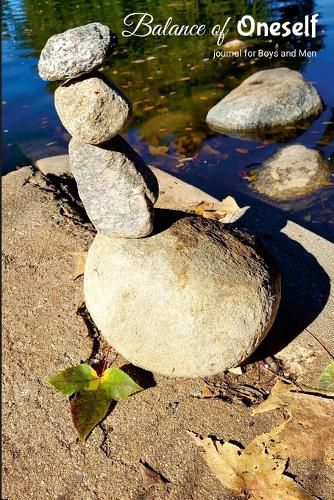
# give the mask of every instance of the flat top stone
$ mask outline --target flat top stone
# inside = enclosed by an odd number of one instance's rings
[[[38,65],[39,74],[42,79],[51,81],[64,80],[77,77],[81,75],[89,72],[100,65],[107,57],[116,43],[116,38],[109,28],[101,23],[96,22],[70,29],[60,34],[56,34],[49,38],[41,53]]]
[[[209,126],[217,131],[230,130],[249,130],[262,128],[281,127],[318,115],[322,110],[322,103],[319,95],[315,88],[303,78],[301,74],[288,68],[277,68],[257,72],[249,77],[235,89],[228,94],[208,112],[206,119]]]

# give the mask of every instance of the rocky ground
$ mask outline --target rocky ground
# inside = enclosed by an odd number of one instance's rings
[[[277,377],[297,377],[297,382],[315,387],[322,368],[332,360],[327,350],[334,350],[331,326],[334,309],[330,285],[332,275],[333,249],[326,241],[287,221],[279,210],[274,213],[264,206],[253,207],[240,221],[240,227],[256,232],[275,257],[282,274],[282,304],[278,318],[268,339],[240,375],[230,373],[204,379],[169,379],[137,369],[113,351],[112,358],[115,365],[123,367],[146,389],[116,405],[102,424],[93,431],[86,444],[80,442],[72,425],[68,401],[44,382],[50,374],[84,361],[95,362],[101,358],[105,344],[87,314],[83,302],[83,277],[74,278],[78,252],[86,251],[93,240],[94,231],[77,199],[73,180],[69,177],[45,176],[27,167],[4,176],[3,189],[4,238],[3,243],[4,285],[4,471],[4,498],[19,500],[28,498],[65,500],[72,499],[124,500],[137,499],[214,500],[240,498],[233,491],[224,487],[206,465],[201,452],[187,431],[245,445],[287,417],[284,408],[252,416],[252,409],[268,396]],[[334,476],[332,467],[321,460],[310,457],[305,439],[305,455],[288,461],[288,472],[311,496],[326,499],[334,497]],[[162,192],[157,206],[190,209],[206,195],[162,173],[158,178]],[[266,363],[258,361],[269,356]]]

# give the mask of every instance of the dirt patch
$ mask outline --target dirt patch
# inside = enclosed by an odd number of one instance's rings
[[[68,401],[45,384],[46,376],[86,360],[98,364],[101,360],[105,344],[84,310],[82,277],[73,280],[75,260],[71,253],[87,250],[95,234],[73,205],[71,209],[59,185],[53,188],[51,182],[27,167],[5,176],[3,184],[4,249],[4,385],[4,498],[19,500],[30,498],[44,499],[125,500],[132,499],[215,500],[236,498],[233,492],[224,489],[208,468],[187,431],[246,444],[258,435],[269,430],[284,417],[281,410],[255,416],[251,415],[252,406],[262,401],[269,392],[275,377],[259,363],[249,366],[243,375],[224,374],[208,379],[168,379],[139,370],[114,352],[111,358],[115,366],[122,366],[146,389],[115,406],[105,421],[94,430],[86,445],[81,444],[72,425]],[[333,497],[333,480],[328,468],[319,463],[294,461],[289,464],[289,472],[312,493],[329,499]]]

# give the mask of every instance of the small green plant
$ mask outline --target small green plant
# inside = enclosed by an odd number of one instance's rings
[[[325,367],[320,376],[319,381],[319,385],[321,389],[328,391],[333,391],[334,393],[334,362],[331,363]]]
[[[76,365],[50,377],[47,382],[64,395],[69,397],[73,397],[70,402],[71,408],[71,412],[74,425],[79,434],[81,441],[85,441],[93,429],[106,415],[112,401],[120,401],[137,392],[141,391],[142,387],[135,383],[132,378],[119,368],[113,367],[103,370],[100,377],[92,367],[87,364]]]

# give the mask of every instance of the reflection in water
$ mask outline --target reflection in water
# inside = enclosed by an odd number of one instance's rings
[[[66,147],[69,136],[60,124],[53,107],[53,93],[57,85],[42,83],[37,74],[37,61],[40,51],[50,36],[72,27],[94,21],[99,21],[112,27],[119,37],[119,46],[102,70],[122,89],[133,103],[134,118],[126,137],[148,162],[175,173],[219,197],[240,192],[248,192],[247,169],[270,155],[276,148],[264,142],[251,144],[242,140],[220,136],[209,130],[205,123],[207,111],[245,78],[256,71],[285,65],[301,71],[309,69],[307,59],[243,59],[225,58],[213,61],[213,52],[216,47],[214,38],[208,31],[217,23],[223,24],[227,17],[232,16],[228,41],[238,36],[232,28],[243,14],[250,14],[258,21],[264,20],[297,21],[317,11],[314,0],[232,0],[225,2],[217,0],[62,0],[3,0],[4,99],[5,157],[8,170],[27,163],[32,151],[38,156],[38,150],[42,147],[53,154]],[[170,37],[124,38],[120,36],[123,29],[123,18],[131,12],[150,12],[154,17],[155,23],[164,23],[170,15],[177,24],[207,24],[208,34],[203,37]],[[307,145],[326,148],[327,157],[332,151],[333,128],[324,129],[322,122],[332,120],[326,116],[317,121],[310,129],[307,123],[292,131],[302,134],[297,140]],[[268,40],[249,40],[251,46],[272,49],[278,44],[281,49],[305,48],[318,51],[324,47],[324,33],[319,25],[316,39],[295,38]],[[296,212],[301,219],[310,214],[296,208]],[[317,197],[313,202],[314,210],[318,210]]]

